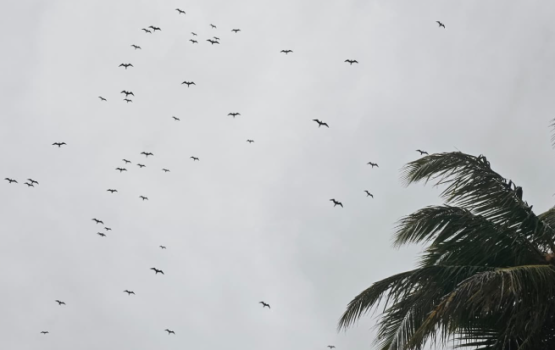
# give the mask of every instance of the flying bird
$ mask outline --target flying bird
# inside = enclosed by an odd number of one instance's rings
[[[95,218],[91,219],[97,223],[95,224],[104,224],[102,220],[99,220]]]
[[[129,163],[130,163],[132,162],[126,159],[122,159],[126,164]]]
[[[128,290],[125,290],[123,291],[129,295],[131,295],[131,294],[135,295],[136,294],[132,291]]]
[[[113,193],[118,192],[116,189],[108,189],[107,191],[113,194]]]
[[[106,231],[111,231],[111,228],[108,227],[104,227]]]
[[[294,51],[290,50],[281,50],[281,52],[286,54],[287,56],[288,53],[292,53]]]
[[[215,44],[220,44],[217,40],[213,40],[209,39],[207,41],[211,43],[212,45]]]
[[[15,180],[10,178],[6,178],[4,179],[10,183],[10,184],[13,183],[19,183]]]
[[[167,329],[164,330],[169,333],[168,334],[168,335],[173,334],[175,335],[175,332],[171,330]]]
[[[59,303],[57,304],[61,306],[62,305],[66,305],[65,302],[59,300],[55,300],[55,302]]]
[[[115,169],[121,172],[120,173],[124,171],[128,171],[127,170],[126,168],[122,168],[119,167]]]
[[[103,98],[105,97],[99,96],[99,99],[102,101],[107,101],[107,99]]]
[[[193,156],[189,157],[194,160],[192,161],[199,161],[199,158]]]
[[[216,26],[212,24],[209,25],[214,29],[216,29]]]
[[[173,119],[177,121],[180,121],[180,119],[174,116],[172,116]]]
[[[232,116],[234,119],[236,116],[240,116],[241,114],[237,112],[231,112],[233,113],[228,113],[228,116]]]
[[[156,31],[160,31],[162,30],[158,27],[153,26],[149,26],[149,28],[151,28],[154,32]]]
[[[147,166],[139,163],[136,165],[139,166],[141,168],[145,167]]]
[[[144,202],[144,200],[148,200],[148,197],[142,196],[142,195],[138,197],[141,198]]]
[[[129,95],[135,96],[133,92],[125,90],[123,90],[120,92],[126,95],[127,98]]]
[[[445,26],[442,22],[438,21],[435,22],[438,23],[439,27],[441,27],[445,28]]]
[[[178,11],[179,14],[186,14],[186,12],[178,8],[175,10]]]
[[[248,139],[247,142],[250,143],[254,143],[254,140]]]
[[[130,45],[136,50],[137,49],[141,49],[141,47],[133,44],[134,45]]]
[[[149,156],[153,156],[153,153],[149,152],[141,152],[141,156],[142,155],[144,154],[147,158]]]
[[[38,182],[30,178],[28,179],[27,179],[30,183],[35,184],[40,184]]]
[[[43,334],[47,334],[50,332],[46,331],[42,331],[39,333]]]
[[[334,207],[338,205],[342,207],[343,209],[343,204],[340,202],[334,199],[330,199],[330,202],[331,200],[334,204]]]
[[[33,187],[35,186],[31,183],[25,182],[24,184],[28,186],[29,187]]]
[[[170,172],[170,170],[168,169],[164,169],[166,168],[162,169],[164,172]]]
[[[151,270],[155,271],[155,275],[156,274],[160,273],[163,274],[165,273],[161,270],[157,269],[153,267],[149,269],[151,269]]]
[[[66,145],[66,143],[64,142],[56,142],[51,145],[55,145],[59,147],[59,149],[62,145]]]
[[[198,41],[193,39],[188,40],[194,44],[197,43],[198,45]]]
[[[344,61],[347,62],[351,65],[354,63],[357,63],[358,65],[358,61],[356,60],[351,60],[348,59]]]
[[[239,29],[233,29],[230,31],[237,33],[241,30]]]
[[[128,102],[126,103],[133,102],[132,100],[128,99],[124,99],[124,101]]]
[[[263,308],[266,307],[271,308],[269,304],[264,302],[265,301],[261,301],[258,303],[262,304]]]
[[[423,154],[429,155],[428,152],[420,150],[420,149],[415,150],[421,154],[419,155],[425,155]]]
[[[218,41],[221,39],[219,38],[214,36],[213,39],[217,40]]]
[[[190,86],[191,85],[197,85],[193,82],[185,81],[181,84],[186,84],[189,88]]]
[[[162,245],[160,245],[161,250],[162,249],[166,249],[166,247]]]
[[[369,196],[373,198],[375,197],[367,190],[363,191],[367,194],[367,198]]]
[[[368,165],[371,165],[372,167],[372,168],[376,167],[380,168],[379,167],[377,163],[369,162],[368,161]]]
[[[319,127],[324,126],[328,127],[329,129],[329,125],[327,123],[323,122],[318,119],[313,119],[313,121],[317,122],[319,126]]]
[[[193,32],[190,33],[194,36],[197,36],[197,34]]]
[[[102,237],[106,237],[106,234],[105,234],[101,232],[97,232],[98,235]]]
[[[149,30],[144,28],[142,30],[146,32],[144,33],[151,33],[151,34],[153,33]]]
[[[122,63],[118,66],[120,67],[124,67],[126,70],[128,67],[132,67],[134,66],[130,63]]]
[[[336,347],[333,345],[328,345],[327,347],[330,349],[334,349]]]

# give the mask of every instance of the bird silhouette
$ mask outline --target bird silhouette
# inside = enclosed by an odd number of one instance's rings
[[[421,154],[419,155],[424,155],[424,154],[428,155],[428,152],[420,150],[420,149],[415,150]]]
[[[197,43],[198,45],[198,41],[193,39],[188,40],[194,44]]]
[[[330,349],[334,349],[336,347],[333,345],[328,345],[327,347]]]
[[[221,39],[219,38],[214,36],[213,39],[218,41]]]
[[[441,22],[440,21],[436,21],[437,24],[438,22],[439,27],[443,27],[445,30],[445,25]]]
[[[151,156],[153,156],[153,153],[149,152],[141,152],[141,155],[145,155],[146,157]]]
[[[25,182],[24,184],[28,186],[29,187],[33,187],[35,186],[31,183]]]
[[[250,139],[248,139],[247,142],[250,143],[254,143],[254,140]]]
[[[193,82],[185,81],[181,84],[186,84],[189,88],[190,86],[191,85],[197,85]]]
[[[58,300],[55,300],[55,302],[59,303],[57,304],[61,306],[62,305],[66,305],[66,303],[62,301]]]
[[[142,195],[138,197],[141,198],[144,202],[144,200],[148,200],[148,197],[142,196]]]
[[[116,189],[108,189],[107,191],[113,194],[113,193],[118,192]]]
[[[160,274],[164,274],[164,273],[163,271],[153,267],[149,269],[151,269],[151,270],[155,271],[155,274],[162,273]]]
[[[35,184],[40,184],[38,182],[30,178],[28,179],[27,179],[30,183]]]
[[[216,29],[216,26],[212,24],[209,25],[214,29]]]
[[[128,171],[127,170],[126,168],[122,168],[119,167],[115,169],[121,172],[120,173],[124,171]]]
[[[261,304],[262,304],[263,308],[266,307],[271,308],[269,304],[263,301],[258,302]]]
[[[327,123],[323,122],[318,119],[313,119],[313,121],[317,122],[319,126],[319,127],[324,126],[328,127],[329,129],[329,125]]]
[[[167,329],[164,330],[169,333],[168,334],[168,335],[173,334],[175,335],[175,332],[171,330]]]
[[[126,290],[123,291],[128,294],[130,297],[131,294],[135,295],[134,291]]]
[[[50,332],[46,331],[42,331],[39,333],[43,334],[47,334]]]
[[[122,159],[126,164],[130,163],[132,162],[126,159]]]
[[[137,49],[141,49],[141,47],[137,45],[133,45],[135,44],[131,45],[135,50]]]
[[[126,95],[127,98],[129,95],[135,96],[133,92],[125,90],[123,90],[120,92]]]
[[[369,196],[373,198],[375,197],[367,190],[363,191],[367,194],[367,198]]]
[[[93,218],[92,221],[95,221],[96,224],[104,224],[103,221],[95,218]]]
[[[127,102],[127,103],[132,102],[134,101],[131,100],[126,98],[126,99],[123,100]]]
[[[104,227],[106,231],[111,231],[112,229],[108,227]]]
[[[241,30],[239,29],[233,29],[230,31],[237,33]]]
[[[215,44],[220,44],[217,40],[213,40],[209,39],[207,41],[211,43],[212,45]]]
[[[199,158],[198,158],[194,156],[189,157],[194,160],[192,161],[199,161]]]
[[[4,179],[10,183],[10,184],[13,183],[18,183],[15,179],[7,178]]]
[[[106,234],[105,234],[101,232],[97,232],[98,235],[102,237],[106,237]]]
[[[162,249],[166,249],[166,247],[162,245],[158,246]]]
[[[62,145],[66,145],[66,143],[64,142],[56,142],[51,145],[55,145],[59,147],[59,149]]]
[[[118,66],[120,67],[124,67],[126,69],[129,67],[135,67],[130,63],[122,63]]]
[[[170,172],[170,170],[168,169],[163,168],[162,170],[165,172]]]
[[[357,63],[358,65],[358,61],[356,60],[352,60],[348,59],[344,61],[347,62],[351,65],[354,63]]]
[[[292,53],[294,51],[290,50],[281,50],[281,53],[285,53],[287,56],[288,53]]]
[[[190,33],[194,36],[197,36],[197,34],[193,32]]]
[[[232,116],[234,119],[236,116],[240,116],[241,114],[237,112],[231,112],[233,113],[228,113],[228,116]]]
[[[162,30],[158,27],[153,26],[149,26],[149,28],[151,28],[154,32],[159,31],[160,31]]]
[[[334,199],[330,199],[330,202],[331,200],[334,204],[334,207],[338,205],[342,207],[343,209],[343,204],[340,202]]]
[[[174,116],[171,117],[176,121],[180,121],[180,119]]]
[[[186,12],[178,8],[175,10],[178,11],[179,14],[186,14]]]
[[[373,169],[374,166],[375,167],[379,167],[377,163],[369,162],[368,161],[368,165],[371,165]]]
[[[107,99],[103,98],[105,97],[99,96],[99,99],[102,101],[107,101]]]
[[[146,32],[144,33],[151,33],[151,34],[153,33],[149,30],[144,28],[141,29],[144,31]]]
[[[139,163],[136,165],[139,166],[141,168],[145,167],[147,166]]]

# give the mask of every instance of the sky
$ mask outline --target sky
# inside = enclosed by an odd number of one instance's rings
[[[340,1],[292,0],[163,0],[6,0],[0,13],[0,41],[4,50],[0,58],[0,177],[17,179],[19,184],[0,183],[2,230],[0,250],[0,348],[24,350],[105,349],[208,349],[324,350],[331,343],[339,350],[371,349],[376,319],[368,316],[344,333],[335,328],[348,302],[376,280],[414,268],[421,246],[391,247],[396,221],[422,207],[440,203],[440,189],[419,184],[405,187],[400,179],[400,168],[419,156],[416,149],[438,152],[456,151],[487,156],[492,168],[524,188],[524,197],[538,214],[552,207],[555,190],[555,151],[550,144],[550,122],[555,116],[555,48],[553,44],[555,4],[543,1],[344,0]],[[124,103],[121,90],[133,91],[132,103]],[[153,24],[162,30],[149,35],[140,30]],[[23,184],[28,177],[40,182],[32,189]],[[218,46],[205,41],[215,35],[221,39]],[[334,207],[329,198],[339,199],[345,208]],[[196,82],[190,89],[180,83],[186,80]],[[330,125],[319,129],[315,117]],[[165,275],[155,275],[151,267],[162,269]],[[199,44],[188,42],[195,31]],[[347,65],[345,59],[356,59],[360,64]],[[380,164],[378,169],[366,165],[369,160]],[[91,218],[103,219],[105,225],[96,225]],[[96,235],[109,226],[106,238]],[[118,67],[120,63],[133,63],[129,69]],[[129,170],[120,174],[115,168],[124,166]],[[60,149],[51,143],[66,142]],[[261,300],[272,306],[263,310]],[[166,327],[177,334],[167,336]],[[142,151],[154,153],[146,159]]]

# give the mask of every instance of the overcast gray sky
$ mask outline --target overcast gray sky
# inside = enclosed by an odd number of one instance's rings
[[[423,206],[440,203],[437,189],[417,185],[404,189],[399,179],[399,168],[418,157],[417,148],[431,152],[456,151],[487,155],[492,167],[524,188],[524,198],[540,212],[552,206],[555,189],[555,161],[548,125],[555,109],[553,23],[555,4],[544,1],[317,0],[164,0],[4,0],[0,14],[0,89],[0,177],[15,178],[20,184],[1,183],[0,306],[0,349],[209,349],[324,350],[329,343],[341,350],[369,349],[374,321],[367,317],[347,333],[336,333],[337,321],[349,301],[372,282],[413,267],[420,247],[391,248],[391,239],[395,221]],[[102,239],[92,218],[100,218],[113,230]],[[124,157],[133,162],[122,175],[115,170]],[[133,103],[124,103],[122,89],[134,91]],[[34,189],[22,184],[28,176],[40,182]],[[140,29],[157,25],[163,30],[150,35]],[[330,128],[317,128],[314,117],[329,123]],[[333,208],[330,197],[343,201],[344,208]],[[192,30],[198,34],[198,46],[189,42]],[[209,45],[207,38],[220,37],[221,45]],[[164,277],[149,270],[152,266],[165,270]],[[260,299],[271,303],[271,310],[261,308]],[[126,70],[117,66],[127,61],[135,66]],[[68,144],[60,149],[50,145],[60,140]],[[378,162],[380,169],[371,169],[366,162]],[[356,59],[361,63],[350,66],[343,60]],[[195,81],[196,86],[180,85],[183,80]],[[53,300],[62,299],[67,305],[60,308]],[[172,328],[177,335],[168,336],[163,329]],[[140,156],[141,151],[153,152],[155,157]],[[290,55],[279,54],[283,48],[295,51]],[[434,21],[441,20],[447,27],[441,30]],[[230,112],[241,112],[236,119],[226,116]],[[365,198],[366,188],[376,199]],[[123,289],[136,291],[128,298]]]

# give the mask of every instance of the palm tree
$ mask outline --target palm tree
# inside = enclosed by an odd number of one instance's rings
[[[522,198],[522,189],[492,170],[486,157],[481,155],[477,157],[458,152],[429,155],[407,164],[402,171],[407,185],[423,180],[447,186],[441,195],[447,201],[444,205],[426,207],[399,220],[395,237],[395,246],[411,243],[428,243],[416,269],[398,274],[374,283],[351,301],[339,322],[338,329],[346,329],[368,311],[381,304],[385,307],[378,323],[377,343],[380,350],[421,349],[427,341],[444,343],[451,339],[456,346],[484,349],[535,349],[555,349],[555,208],[537,216]]]

